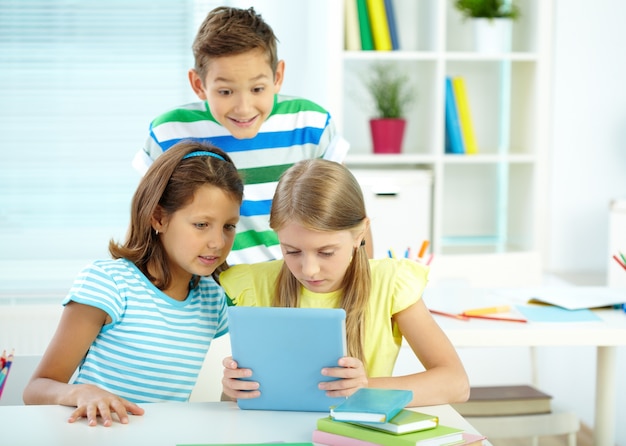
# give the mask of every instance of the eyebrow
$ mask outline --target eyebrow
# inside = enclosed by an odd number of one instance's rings
[[[330,249],[336,249],[340,245],[336,244],[331,244],[323,246],[314,249],[318,251]],[[301,248],[290,245],[285,243],[281,243],[282,246],[289,249],[302,250]]]
[[[263,79],[269,79],[271,78],[264,74],[260,74],[250,79],[249,80],[253,82],[256,82]],[[218,77],[214,79],[214,82],[232,82],[231,80],[223,77]]]

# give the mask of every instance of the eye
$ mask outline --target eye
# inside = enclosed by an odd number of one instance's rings
[[[295,255],[300,254],[301,251],[295,250],[286,250],[285,253],[285,255]]]
[[[319,256],[320,255],[324,257],[332,257],[334,254],[334,252],[319,252]]]
[[[206,223],[194,223],[194,226],[198,229],[203,229],[207,227],[209,225]]]
[[[264,92],[265,88],[264,86],[261,86],[253,88],[253,93],[260,93]]]
[[[227,89],[220,89],[222,90],[218,90],[218,95],[224,96],[228,96],[232,94],[232,91]]]
[[[230,232],[235,232],[236,230],[236,225],[234,224],[226,224],[224,227],[225,231]]]

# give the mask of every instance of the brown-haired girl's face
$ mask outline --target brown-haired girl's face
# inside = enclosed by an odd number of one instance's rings
[[[168,256],[174,280],[188,282],[192,275],[207,276],[212,274],[218,266],[224,262],[232,247],[240,214],[240,204],[220,188],[210,185],[204,185],[197,189],[191,202],[167,217],[157,229],[161,233],[160,237]]]
[[[325,232],[310,230],[295,222],[290,222],[280,229],[276,231],[279,239],[285,263],[291,272],[305,288],[318,293],[327,293],[341,289],[343,278],[350,263],[354,249],[359,244],[359,240],[348,230]]]

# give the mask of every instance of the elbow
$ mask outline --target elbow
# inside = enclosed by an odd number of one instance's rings
[[[460,373],[456,380],[456,384],[454,387],[455,390],[453,395],[451,395],[452,399],[451,403],[461,403],[465,402],[469,399],[470,393],[470,385],[468,377],[465,371],[463,369],[461,374]]]

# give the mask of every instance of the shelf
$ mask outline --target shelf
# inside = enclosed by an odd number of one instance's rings
[[[517,0],[522,12],[520,19],[513,24],[512,51],[487,54],[474,52],[471,20],[463,20],[452,0],[394,0],[397,27],[400,34],[400,51],[343,51],[339,45],[331,56],[341,66],[330,91],[337,92],[336,101],[330,108],[337,119],[340,130],[352,146],[345,163],[348,167],[386,170],[393,169],[429,169],[432,173],[431,250],[439,258],[450,256],[451,264],[440,260],[439,265],[462,267],[459,257],[467,256],[475,272],[484,258],[484,273],[489,276],[493,263],[504,269],[527,262],[526,277],[539,277],[541,269],[538,253],[541,245],[539,226],[545,213],[545,201],[540,194],[546,182],[544,165],[549,147],[549,95],[551,78],[549,70],[553,0]],[[407,124],[402,153],[397,155],[380,155],[372,153],[368,122],[370,117],[365,91],[359,79],[376,62],[391,63],[394,70],[404,70],[415,84],[419,96],[406,115]],[[456,155],[445,153],[445,76],[462,76],[465,82],[478,148],[478,154]],[[400,239],[415,239],[414,235],[400,234],[391,227],[385,229]],[[494,262],[493,255],[501,257],[500,261]],[[342,5],[337,5],[337,12],[341,14]]]

